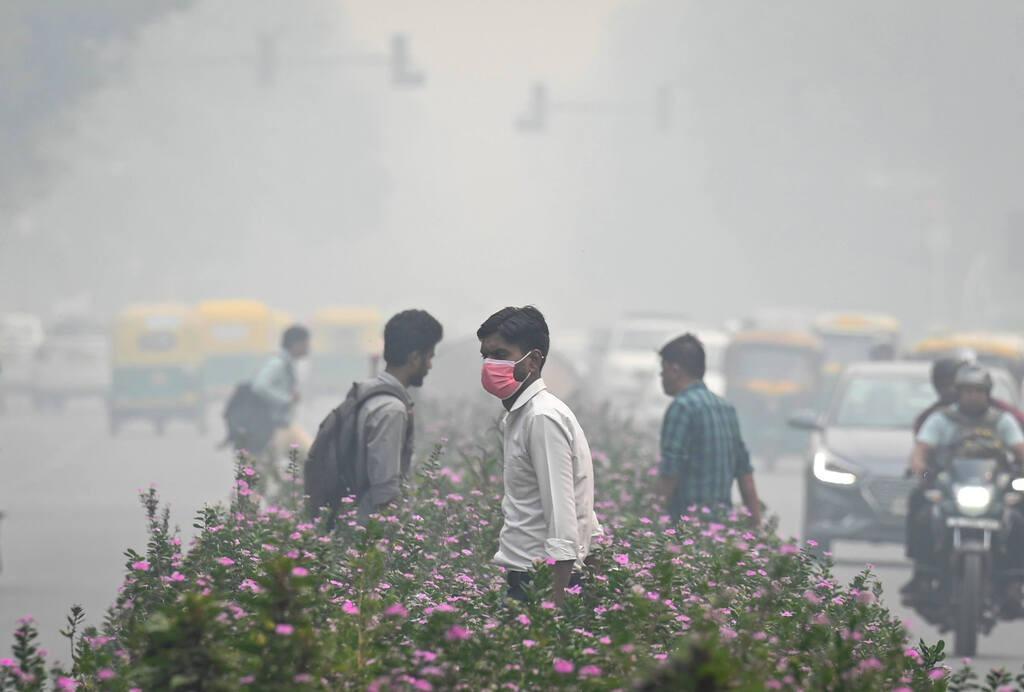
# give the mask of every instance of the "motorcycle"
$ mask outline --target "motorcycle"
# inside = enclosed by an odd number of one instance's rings
[[[1005,568],[1008,529],[1016,513],[1024,508],[1024,479],[1011,472],[1007,457],[1001,453],[975,458],[957,455],[936,474],[934,486],[924,492],[931,505],[931,525],[939,557],[931,571],[929,589],[912,604],[921,616],[943,632],[954,631],[956,656],[975,656],[978,634],[991,632],[1002,612],[1004,619],[1009,599],[1016,597],[1008,592],[1009,586],[1024,575],[1024,570]]]

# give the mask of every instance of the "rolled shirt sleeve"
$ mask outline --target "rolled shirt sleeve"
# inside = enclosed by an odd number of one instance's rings
[[[944,418],[942,412],[936,412],[927,417],[918,434],[916,440],[921,443],[933,448],[941,445],[944,441],[945,436],[944,432]]]
[[[662,426],[661,441],[661,456],[659,466],[659,475],[664,476],[678,476],[686,461],[687,450],[686,439],[686,431],[689,424],[690,411],[681,403],[675,400],[668,409]]]
[[[542,415],[534,418],[529,435],[529,451],[537,477],[541,501],[547,525],[547,536],[545,547],[547,554],[556,561],[576,561],[580,543],[576,507],[574,461],[569,429],[552,416]]]
[[[366,469],[369,486],[361,499],[361,504],[367,512],[393,500],[401,494],[401,461],[407,423],[408,413],[404,405],[396,399],[371,414],[366,420]]]

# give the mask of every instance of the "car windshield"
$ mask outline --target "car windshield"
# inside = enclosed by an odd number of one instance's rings
[[[834,408],[832,424],[838,427],[849,427],[910,429],[918,415],[935,401],[936,395],[926,373],[912,375],[902,374],[856,376],[847,381],[838,396],[838,401]]]
[[[816,375],[816,360],[810,357],[807,351],[779,346],[763,345],[747,345],[735,351],[731,359],[731,370],[728,377],[739,382],[758,380],[784,381],[807,385],[813,384]]]
[[[878,342],[873,336],[857,334],[823,334],[821,338],[823,343],[827,361],[833,363],[848,364],[861,361],[869,360],[871,350]]]

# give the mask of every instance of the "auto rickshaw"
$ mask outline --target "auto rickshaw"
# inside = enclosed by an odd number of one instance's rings
[[[222,399],[229,395],[237,384],[254,376],[263,362],[278,347],[278,338],[283,315],[274,311],[262,302],[247,300],[202,301],[197,308],[200,334],[200,344],[203,355],[202,377],[207,398]]]
[[[799,331],[774,331],[754,330],[737,333],[725,352],[726,396],[737,409],[744,437],[752,453],[762,459],[770,468],[781,455],[804,452],[807,442],[807,434],[788,427],[788,417],[794,411],[814,407],[817,401],[821,377],[823,350],[820,340],[812,334]]]
[[[150,420],[158,434],[162,434],[167,420],[180,419],[194,423],[202,434],[206,431],[198,326],[195,313],[179,303],[129,306],[117,316],[113,327],[112,376],[108,407],[110,433],[116,435],[124,422],[131,419]]]
[[[312,395],[330,395],[339,398],[344,397],[354,381],[365,379],[375,373],[382,353],[382,318],[376,310],[369,308],[343,307],[328,307],[315,312],[311,325],[312,340],[310,391]]]
[[[935,360],[942,357],[962,355],[972,352],[980,363],[1004,368],[1015,377],[1019,386],[1024,380],[1024,337],[1013,333],[1012,332],[960,332],[926,339],[917,343],[911,351],[909,357],[916,360]]]
[[[842,371],[852,363],[873,360],[893,360],[898,352],[901,328],[900,323],[892,316],[870,313],[828,313],[820,315],[815,321],[814,331],[822,343],[824,351],[823,375],[820,391],[821,406],[826,405]]]

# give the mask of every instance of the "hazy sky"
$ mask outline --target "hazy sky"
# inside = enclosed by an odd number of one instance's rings
[[[323,304],[370,303],[387,310],[418,304],[466,330],[503,303],[536,302],[561,324],[603,323],[627,309],[658,309],[718,319],[772,303],[889,309],[922,323],[967,319],[975,296],[991,295],[1007,269],[998,258],[1019,179],[1020,45],[1011,29],[1023,14],[1010,3],[943,7],[917,0],[899,10],[882,3],[751,2],[730,6],[660,0],[405,0],[328,1],[198,0],[190,9],[163,16],[131,38],[98,46],[106,77],[41,144],[59,170],[48,190],[5,227],[8,252],[0,260],[0,306],[46,310],[55,300],[85,294],[105,313],[130,300],[260,297],[304,316]],[[396,31],[409,35],[414,66],[428,73],[425,88],[395,89],[382,65],[366,65],[367,57],[382,57]],[[544,80],[556,105],[545,135],[523,135],[514,129],[534,80]],[[931,290],[937,266],[926,248],[939,230],[952,236],[942,297]],[[669,133],[654,128],[655,93],[666,84],[672,89],[673,121]],[[269,83],[261,73],[260,50],[273,43],[277,67]]]

